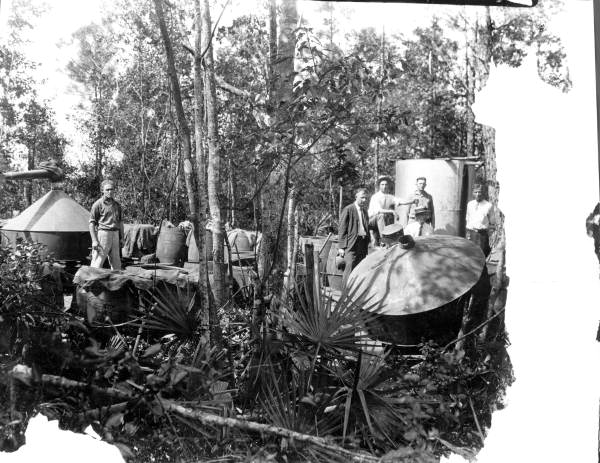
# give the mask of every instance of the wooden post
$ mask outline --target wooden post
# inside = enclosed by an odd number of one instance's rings
[[[312,283],[313,291],[313,300],[316,306],[319,310],[320,298],[320,293],[321,289],[320,280],[321,273],[320,272],[320,249],[313,249],[313,285]]]
[[[314,273],[315,269],[314,254],[314,247],[312,243],[306,243],[304,250],[306,271],[306,275],[305,286],[306,294],[309,304],[310,304],[315,302],[314,285]]]
[[[339,190],[339,199],[338,218],[338,223],[341,216],[341,214],[343,206],[343,187],[340,183]]]

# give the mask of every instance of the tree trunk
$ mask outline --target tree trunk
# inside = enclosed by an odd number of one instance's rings
[[[476,54],[476,47],[478,23],[477,18],[477,11],[468,16],[465,10],[465,69],[466,91],[466,112],[465,116],[466,128],[465,156],[472,157],[475,155],[475,117],[472,108],[475,98],[476,85],[475,80],[477,63]]]
[[[208,196],[211,218],[213,222],[213,291],[216,308],[222,307],[226,301],[225,287],[226,281],[226,266],[224,262],[224,242],[225,236],[219,200],[221,183],[220,178],[220,161],[218,130],[216,92],[212,43],[212,25],[208,0],[203,0],[202,7],[202,41],[206,50],[204,54],[204,84],[205,106],[207,121],[208,171]],[[220,328],[216,310],[211,310],[211,325],[212,333],[220,339]]]
[[[193,62],[194,76],[194,116],[195,120],[194,129],[196,152],[197,177],[198,195],[199,201],[197,226],[194,226],[194,238],[197,244],[199,261],[198,265],[200,298],[198,298],[202,309],[202,324],[205,329],[210,326],[210,306],[208,268],[206,256],[205,232],[206,226],[206,214],[208,202],[207,193],[207,187],[206,158],[204,150],[204,112],[203,93],[204,89],[202,75],[202,14],[200,0],[195,1],[196,22],[195,26],[196,30],[194,64]],[[204,332],[210,336],[210,330]]]
[[[176,111],[180,142],[183,159],[184,174],[190,214],[190,219],[196,228],[198,224],[198,210],[194,185],[193,168],[191,158],[191,136],[189,128],[182,103],[181,92],[175,64],[174,54],[169,34],[166,25],[162,4],[162,0],[153,0],[166,54],[169,75],[173,96],[173,100]]]
[[[288,125],[287,104],[291,98],[294,74],[295,38],[294,31],[297,24],[297,13],[296,0],[284,0],[281,5],[280,28],[276,29],[274,1],[270,1],[270,58],[268,75],[271,76],[268,107],[270,108],[271,124],[277,131],[285,131],[292,128]],[[259,259],[259,268],[261,280],[268,283],[269,278],[273,275],[273,271],[284,265],[282,251],[279,238],[281,232],[288,190],[287,182],[290,164],[291,152],[284,152],[292,148],[293,142],[286,145],[278,147],[278,153],[270,158],[263,160],[263,170],[269,177],[265,183],[265,188],[262,194],[263,209],[261,213],[263,237]],[[285,157],[289,158],[284,171],[280,162]],[[277,36],[277,43],[275,48],[274,41]]]
[[[28,208],[32,203],[32,198],[33,180],[26,180],[24,187],[24,193],[26,205]],[[35,154],[36,136],[34,135],[32,146],[29,147],[28,152],[28,170],[33,170],[35,167]]]
[[[274,64],[277,58],[277,17],[276,0],[269,0],[269,61],[267,69],[268,73],[267,92],[267,96],[268,102],[272,102],[275,83],[274,72]]]
[[[229,221],[231,228],[237,228],[236,211],[237,207],[236,190],[236,184],[235,167],[230,157],[228,159],[228,192],[230,200],[229,203],[229,208],[230,212]]]
[[[294,225],[295,221],[296,201],[296,189],[292,186],[290,190],[288,201],[287,224],[288,222],[287,233],[287,267],[288,283],[287,290],[290,290],[292,286],[295,272],[294,249],[294,240],[295,238],[294,233],[295,229]]]

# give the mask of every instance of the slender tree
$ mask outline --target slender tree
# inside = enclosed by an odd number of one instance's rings
[[[207,175],[208,199],[213,227],[213,291],[216,307],[222,307],[226,301],[225,285],[226,281],[226,266],[224,262],[224,225],[222,219],[219,197],[221,190],[219,141],[218,128],[216,91],[212,42],[212,25],[208,0],[203,0],[202,7],[202,41],[204,48],[202,53],[204,61],[204,100],[207,124],[206,129],[208,153]],[[215,330],[215,334],[218,336],[219,327],[216,313],[211,313],[211,328]]]
[[[201,0],[195,0],[195,11],[196,15],[195,28],[195,49],[193,66],[194,74],[194,129],[196,156],[198,196],[199,200],[198,219],[198,227],[194,227],[194,237],[197,244],[199,256],[199,285],[202,302],[202,307],[210,307],[208,271],[205,237],[207,204],[208,206],[207,189],[206,157],[204,147],[204,91],[202,65],[202,11]],[[203,312],[203,325],[210,325],[210,309]]]
[[[190,218],[195,228],[198,228],[198,207],[195,190],[193,168],[191,152],[191,135],[187,120],[183,106],[180,86],[175,63],[175,59],[170,37],[166,24],[162,0],[153,0],[166,55],[169,79],[170,78],[173,101],[175,107],[179,132],[179,137],[183,159],[184,176],[185,180]]]

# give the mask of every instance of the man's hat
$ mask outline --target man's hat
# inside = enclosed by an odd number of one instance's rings
[[[415,215],[424,214],[429,214],[430,210],[426,207],[421,206],[417,206],[414,211]]]
[[[384,180],[389,181],[387,182],[393,183],[393,179],[390,176],[386,175],[382,175],[378,177],[377,181],[377,185],[378,185]]]
[[[403,233],[403,226],[399,223],[396,223],[385,226],[381,233],[383,237],[392,237],[398,234],[402,235]]]

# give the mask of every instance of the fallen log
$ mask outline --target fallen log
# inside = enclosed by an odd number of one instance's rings
[[[133,395],[127,392],[111,387],[107,388],[103,388],[86,383],[69,379],[64,377],[46,374],[42,374],[40,378],[35,378],[30,367],[23,365],[16,365],[10,372],[11,377],[25,384],[30,385],[33,383],[41,383],[67,389],[89,390],[92,393],[105,395],[114,398],[122,400],[132,399]]]
[[[165,411],[169,411],[183,417],[193,419],[205,425],[233,428],[263,434],[273,435],[316,446],[333,453],[347,457],[349,461],[357,463],[374,463],[381,460],[374,456],[345,449],[329,440],[321,437],[297,432],[286,428],[235,418],[224,417],[210,413],[185,407],[171,401],[157,397]],[[11,372],[10,376],[29,386],[37,383],[53,385],[58,387],[83,390],[88,390],[108,396],[123,399],[131,399],[134,395],[114,388],[102,388],[85,383],[54,375],[43,374],[39,379],[35,380],[30,367],[23,365],[16,365]],[[115,404],[114,407],[121,408],[125,404]],[[97,409],[99,415],[101,409]]]
[[[166,411],[170,411],[183,417],[193,419],[207,425],[235,428],[257,433],[274,435],[285,438],[314,445],[322,448],[334,453],[348,457],[350,461],[359,463],[378,462],[379,458],[368,454],[353,452],[335,444],[330,440],[320,437],[312,435],[300,433],[289,429],[267,424],[260,423],[232,418],[223,417],[198,410],[194,410],[163,399],[161,402]]]

